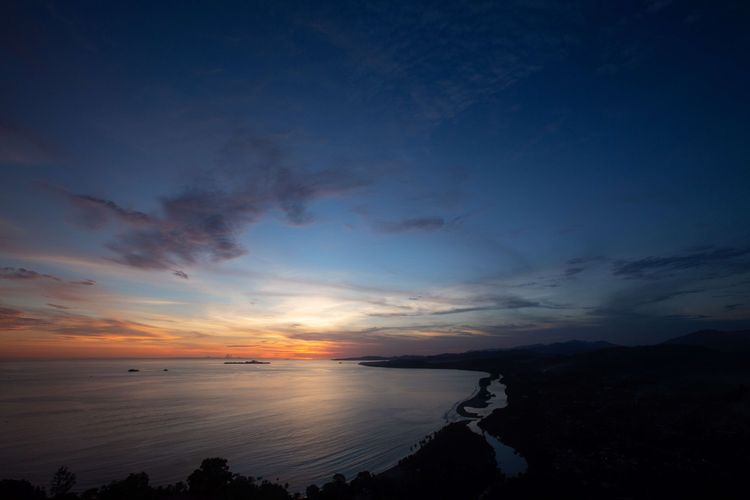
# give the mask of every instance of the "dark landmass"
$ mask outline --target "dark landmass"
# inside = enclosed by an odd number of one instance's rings
[[[334,361],[366,361],[387,360],[392,358],[381,356],[361,356],[359,357],[336,358],[331,359]]]
[[[322,487],[309,486],[304,494],[311,500],[462,499],[583,499],[746,498],[746,469],[750,461],[750,353],[724,346],[749,332],[731,332],[727,335],[699,332],[683,338],[702,338],[712,346],[688,345],[678,339],[655,346],[625,347],[569,345],[561,349],[527,348],[420,357],[413,356],[362,364],[379,367],[464,369],[491,373],[481,381],[479,393],[462,405],[477,407],[487,400],[486,389],[493,377],[502,376],[509,404],[480,421],[479,426],[515,449],[528,461],[528,471],[510,479],[497,470],[492,450],[485,440],[462,423],[450,424],[421,442],[419,450],[382,474],[361,473],[348,482],[340,473]],[[295,499],[284,486],[231,473],[222,459],[208,459],[184,483],[152,488],[145,474],[133,474],[126,479],[78,495],[70,493],[65,480],[53,481],[52,496],[24,481],[0,481],[0,498],[14,499],[56,498],[102,500],[137,499]]]
[[[133,368],[129,369],[128,368],[128,372],[138,372],[141,370],[137,369],[131,369]]]
[[[266,362],[254,360],[249,360],[251,361],[225,361],[224,364],[242,365],[251,364],[270,364],[270,362]]]
[[[581,355],[509,371],[504,378],[509,405],[480,422],[480,426],[520,452],[528,462],[527,487],[534,496],[554,492],[576,498],[736,498],[750,454],[750,360],[748,356],[717,352],[695,347],[665,345],[652,347],[620,348]]]
[[[188,476],[187,481],[164,486],[152,486],[146,473],[136,473],[128,475],[125,479],[111,482],[98,488],[93,488],[77,494],[71,490],[75,487],[75,475],[62,466],[51,480],[49,496],[45,490],[24,480],[0,480],[0,498],[7,500],[40,500],[53,499],[76,500],[217,500],[251,499],[256,500],[285,500],[295,498],[287,492],[286,486],[230,472],[226,459],[218,458],[209,458],[202,461],[201,466]]]
[[[608,348],[616,347],[618,345],[603,341],[592,341],[594,342],[575,340],[548,344],[537,344],[522,346],[511,348],[511,350],[531,351],[538,354],[555,356],[560,355],[570,355],[585,352],[590,352]]]
[[[471,359],[494,358],[500,353],[515,351],[531,352],[542,355],[553,355],[574,354],[580,352],[586,352],[618,346],[609,342],[599,341],[590,342],[588,341],[572,340],[568,341],[550,344],[537,344],[507,348],[479,350],[460,353],[450,353],[435,355],[406,355],[385,357],[381,356],[366,356],[342,358],[334,358],[333,361],[390,361],[397,363],[411,364],[419,360],[427,360],[431,363],[452,362],[458,359],[466,361]],[[382,366],[373,364],[370,366]]]
[[[568,355],[549,356],[533,350],[495,351],[494,356],[470,353],[362,364],[382,367],[475,369],[503,376],[509,405],[496,410],[478,425],[518,451],[528,462],[528,471],[520,477],[487,486],[487,498],[744,498],[744,477],[750,458],[750,353],[730,347],[746,341],[750,332],[700,332],[655,346],[637,347],[612,347]],[[712,346],[683,345],[685,338]]]
[[[717,350],[734,352],[739,351],[746,352],[750,352],[750,330],[724,332],[713,330],[703,330],[669,340],[663,344],[674,345],[689,345],[709,348]]]
[[[335,474],[332,480],[321,487],[312,485],[306,489],[304,496],[300,493],[290,494],[287,486],[231,472],[224,458],[207,458],[184,482],[163,486],[151,486],[147,473],[130,474],[127,478],[79,493],[74,493],[75,476],[62,467],[53,478],[49,494],[43,489],[23,480],[0,480],[0,498],[7,500],[44,500],[48,499],[87,500],[287,500],[306,497],[311,500],[386,499],[399,500],[422,499],[464,499],[477,498],[489,484],[501,480],[502,476],[496,469],[492,450],[482,437],[471,431],[464,424],[456,423],[447,426],[425,439],[417,452],[403,459],[394,467],[378,475],[362,472],[348,482],[342,474]]]

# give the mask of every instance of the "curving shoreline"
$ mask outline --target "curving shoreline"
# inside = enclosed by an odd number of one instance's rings
[[[501,379],[500,374],[488,374],[488,376],[480,378],[478,390],[468,399],[458,403],[453,411],[460,416],[468,420],[461,420],[456,423],[464,423],[469,430],[482,437],[489,446],[493,449],[496,467],[509,477],[513,477],[527,470],[528,464],[525,458],[516,450],[483,428],[481,423],[496,409],[502,409],[490,400],[500,394],[488,390],[492,383]],[[473,409],[482,409],[490,407],[489,411],[481,414],[469,411],[467,407]],[[503,384],[503,392],[505,388]]]
[[[487,389],[493,380],[499,379],[499,376],[495,374],[488,374],[488,376],[480,378],[478,382],[479,387],[476,393],[470,398],[459,403],[455,410],[462,417],[475,419],[482,418],[479,414],[468,411],[465,407],[476,408],[485,408],[489,405],[489,401],[494,395]]]

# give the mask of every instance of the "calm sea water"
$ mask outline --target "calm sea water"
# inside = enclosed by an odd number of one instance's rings
[[[456,403],[471,396],[482,373],[450,370],[419,370],[368,368],[353,362],[313,361],[274,361],[269,365],[224,365],[222,360],[121,360],[103,361],[0,362],[0,478],[22,477],[45,486],[58,466],[65,465],[78,475],[78,487],[97,486],[110,480],[124,478],[129,472],[146,471],[156,485],[185,479],[204,457],[217,456],[228,458],[232,471],[289,483],[292,491],[303,491],[308,484],[326,482],[337,471],[350,478],[361,470],[382,471],[409,453],[411,446],[446,423]],[[130,374],[129,367],[141,370]]]

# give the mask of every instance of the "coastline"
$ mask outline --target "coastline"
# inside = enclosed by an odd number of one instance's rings
[[[492,381],[498,379],[500,375],[494,374],[488,374],[488,376],[480,378],[478,382],[479,387],[476,393],[470,398],[459,403],[455,411],[461,416],[466,418],[477,419],[481,418],[481,415],[468,411],[465,407],[476,408],[485,408],[489,405],[489,401],[494,395],[487,390]]]
[[[459,426],[468,430],[473,434],[479,436],[485,444],[493,450],[494,460],[497,469],[508,477],[515,477],[528,470],[528,460],[518,449],[502,441],[500,436],[487,430],[486,421],[493,414],[495,410],[507,407],[507,403],[501,407],[496,408],[491,399],[501,394],[489,390],[495,381],[501,385],[501,392],[507,395],[505,383],[506,379],[501,373],[497,366],[487,366],[477,367],[462,363],[440,364],[431,364],[418,359],[404,360],[361,362],[360,365],[373,367],[388,368],[423,369],[443,369],[480,372],[484,375],[478,381],[478,386],[475,392],[468,398],[459,402],[445,414],[447,424],[434,434],[435,435],[449,427]],[[483,410],[490,407],[488,411],[476,412],[471,410]],[[408,455],[405,460],[413,455]]]
[[[95,487],[135,471],[120,463],[147,463],[144,467],[154,485],[168,485],[184,479],[187,471],[179,459],[181,452],[162,451],[182,442],[178,428],[192,427],[194,408],[223,419],[208,418],[191,437],[195,448],[207,448],[181,460],[197,464],[204,457],[223,456],[239,472],[280,479],[299,492],[312,483],[323,484],[335,472],[351,477],[361,470],[380,472],[392,467],[415,450],[420,441],[446,425],[446,413],[450,410],[456,420],[455,406],[475,395],[478,379],[488,374],[463,371],[430,370],[421,372],[392,370],[373,373],[357,363],[340,364],[329,361],[281,361],[268,365],[224,365],[222,360],[187,360],[165,364],[159,360],[143,360],[137,364],[127,361],[90,361],[35,366],[20,364],[3,371],[4,380],[32,384],[26,394],[33,394],[40,403],[51,397],[49,406],[59,405],[50,386],[35,381],[47,380],[76,394],[83,392],[92,414],[127,420],[130,408],[111,408],[99,394],[100,388],[119,388],[140,394],[143,387],[153,410],[132,421],[132,431],[142,444],[131,453],[126,444],[113,443],[111,456],[100,460],[95,452],[87,452],[105,436],[101,427],[106,418],[92,419],[92,426],[83,426],[83,417],[62,420],[72,431],[65,436],[83,436],[79,439],[63,437],[69,443],[54,448],[46,444],[38,446],[52,451],[42,453],[2,451],[0,465],[6,477],[22,477],[43,485],[60,465],[65,465],[77,473],[80,488]],[[302,413],[310,418],[282,417],[274,420],[273,425],[292,430],[329,419],[325,404],[309,410],[304,404],[315,387],[323,387],[323,395],[337,407],[341,425],[337,434],[309,433],[320,445],[306,447],[311,458],[303,468],[296,468],[293,461],[302,454],[299,443],[293,440],[279,440],[278,445],[271,446],[266,442],[277,440],[271,433],[255,431],[271,423],[265,419],[270,407],[274,410],[297,408],[288,414]],[[160,408],[173,418],[174,430],[152,437],[148,434],[160,417]],[[352,418],[373,405],[372,398],[362,387],[368,387],[378,394],[378,402],[392,410],[369,413],[367,419]],[[33,425],[43,435],[59,417],[41,412]],[[15,416],[20,410],[8,412],[20,443],[25,439],[24,428],[29,420]],[[271,382],[279,389],[289,376],[299,377],[301,383],[283,391],[284,397],[268,388]],[[236,396],[235,387],[251,387],[255,391],[252,404]],[[168,392],[178,387],[180,396],[176,399],[159,397],[161,387]],[[324,384],[332,380],[342,389],[330,395]],[[250,429],[243,435],[234,435],[233,428]],[[85,437],[86,428],[96,432],[92,438]],[[199,391],[185,390],[193,384],[199,384]],[[140,369],[140,373],[127,373],[130,366]],[[87,443],[88,448],[79,451],[77,443]],[[87,463],[96,463],[97,470],[91,470]],[[10,395],[23,394],[20,388]],[[229,420],[223,420],[228,407]],[[329,458],[335,452],[341,459]],[[261,438],[246,438],[253,433]],[[346,431],[346,439],[337,436]],[[308,382],[320,379],[322,384]],[[245,420],[242,415],[254,416]]]

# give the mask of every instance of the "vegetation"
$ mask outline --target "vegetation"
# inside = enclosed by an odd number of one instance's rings
[[[702,332],[653,346],[641,347],[604,346],[594,350],[584,346],[576,352],[559,355],[553,350],[511,350],[393,360],[370,365],[422,368],[452,368],[480,370],[503,375],[509,406],[495,411],[479,423],[481,427],[518,451],[528,462],[528,471],[521,477],[487,483],[483,498],[627,499],[634,498],[746,498],[745,475],[750,459],[750,352],[735,347],[750,338],[750,331],[712,336],[712,332]],[[721,340],[731,341],[732,350]]]
[[[492,452],[482,438],[461,424],[450,424],[426,440],[418,452],[404,459],[395,467],[378,476],[363,471],[348,483],[342,474],[334,474],[333,480],[320,487],[313,485],[307,488],[306,497],[312,500],[450,498],[476,498],[488,481],[500,477],[495,467]],[[231,472],[225,458],[206,458],[185,482],[164,486],[151,487],[147,473],[130,474],[127,478],[76,494],[71,492],[76,478],[63,467],[55,474],[49,496],[41,489],[24,480],[0,480],[0,498],[7,500],[41,500],[45,499],[90,500],[290,500],[302,495],[288,493],[288,487]]]

